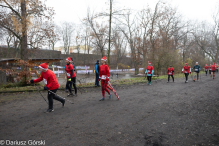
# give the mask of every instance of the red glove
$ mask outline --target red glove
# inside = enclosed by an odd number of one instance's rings
[[[100,81],[100,78],[97,80]]]
[[[191,75],[191,72],[190,73]]]
[[[183,71],[182,72],[183,74]]]
[[[106,81],[109,81],[109,77],[108,78],[107,76]]]

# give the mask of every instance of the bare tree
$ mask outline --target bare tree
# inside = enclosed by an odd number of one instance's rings
[[[119,30],[123,33],[126,38],[127,42],[129,43],[129,47],[131,51],[131,54],[132,62],[134,66],[135,70],[135,74],[138,74],[139,72],[139,61],[138,57],[139,57],[138,53],[140,52],[136,51],[135,42],[135,34],[137,30],[136,23],[136,18],[131,19],[131,11],[129,11],[129,12],[123,15],[123,19],[119,22],[123,25],[122,26],[118,26]]]
[[[213,34],[216,46],[216,52],[214,62],[217,62],[219,54],[219,8],[218,10],[219,7],[217,7],[217,11],[216,12],[213,16],[214,24],[213,30]]]
[[[16,37],[19,39],[21,46],[21,59],[27,60],[28,58],[27,53],[28,53],[27,49],[28,43],[28,39],[27,37],[28,33],[28,29],[31,24],[31,18],[34,17],[42,17],[48,20],[52,18],[52,16],[54,13],[52,9],[51,8],[47,8],[40,0],[37,1],[33,0],[22,0],[18,1],[10,0],[0,0],[0,7],[2,8],[0,12],[0,26],[9,31]]]
[[[60,31],[60,35],[62,38],[64,50],[65,55],[66,54],[70,54],[70,53],[69,49],[72,43],[73,35],[74,29],[75,31],[74,24],[70,22],[63,22],[60,27],[59,29]]]
[[[95,20],[96,17],[95,16],[90,14],[90,11],[89,13],[88,11],[87,16],[84,20],[89,26],[91,30],[90,37],[91,35],[91,41],[93,48],[96,48],[96,53],[97,55],[99,51],[103,57],[105,54],[105,47],[107,46],[105,46],[107,42],[107,36],[108,38],[107,31],[107,26],[103,25],[105,24],[100,24],[97,22]]]

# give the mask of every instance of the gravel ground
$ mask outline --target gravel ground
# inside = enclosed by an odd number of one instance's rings
[[[175,83],[166,83],[166,80],[153,81],[151,86],[141,83],[142,84],[114,86],[120,97],[119,102],[114,94],[111,100],[107,99],[104,101],[98,101],[101,97],[101,91],[99,87],[95,88],[87,88],[85,92],[75,97],[67,97],[68,100],[74,101],[74,105],[66,102],[64,109],[59,102],[54,101],[54,112],[47,114],[43,112],[47,109],[47,104],[43,99],[38,92],[2,94],[0,94],[0,98],[13,98],[14,100],[0,104],[0,140],[20,141],[22,140],[28,144],[29,140],[43,141],[45,143],[38,143],[38,145],[43,144],[50,146],[62,145],[79,146],[143,146],[206,146],[210,145],[219,146],[219,78],[213,79],[202,75],[202,80],[193,83],[189,75],[190,82],[185,84],[184,79],[176,79]],[[60,90],[56,92],[61,96],[66,97],[67,93]],[[43,96],[47,96],[47,92],[42,92]],[[4,142],[0,141],[0,144]]]

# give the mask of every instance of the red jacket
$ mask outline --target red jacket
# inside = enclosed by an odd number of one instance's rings
[[[99,71],[99,77],[104,80],[105,80],[107,76],[109,79],[110,75],[109,68],[107,64],[103,65],[101,65]]]
[[[209,69],[209,66],[206,66],[204,67],[206,71]]]
[[[146,69],[147,69],[147,74],[152,74],[153,66],[152,65],[150,66],[148,65]]]
[[[76,77],[76,75],[74,71],[74,69],[72,64],[69,64],[69,65],[66,64],[65,67],[67,73],[67,78],[73,78],[73,77]],[[71,76],[71,70],[73,70],[73,73],[72,76]],[[71,77],[70,76],[71,76]]]
[[[190,66],[184,66],[183,69],[184,69],[184,73],[190,73],[191,71],[190,70]]]
[[[45,84],[49,89],[50,90],[58,89],[59,88],[59,84],[55,74],[50,70],[49,69],[45,72],[41,72],[41,76],[37,79],[34,80],[34,84],[35,83],[39,82],[43,80]]]
[[[214,71],[215,71],[216,67],[216,65],[211,65],[211,70]]]
[[[168,75],[173,75],[174,73],[174,68],[173,67],[169,67],[168,70]]]

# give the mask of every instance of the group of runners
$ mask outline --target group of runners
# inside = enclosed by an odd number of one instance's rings
[[[46,112],[48,113],[54,111],[53,106],[53,99],[54,99],[62,103],[63,108],[64,107],[66,99],[57,95],[56,93],[59,87],[59,84],[57,79],[56,76],[53,71],[49,70],[48,67],[47,63],[44,63],[40,64],[39,69],[41,72],[41,74],[39,78],[33,80],[32,78],[30,81],[31,83],[35,83],[39,82],[43,80],[45,84],[44,90],[48,90],[48,108]],[[100,86],[98,81],[101,81],[102,99],[101,97],[100,101],[104,101],[106,96],[105,97],[105,92],[109,93],[108,94],[108,98],[111,99],[111,94],[109,90],[113,91],[113,92],[119,101],[120,98],[117,93],[113,87],[110,83],[110,74],[109,67],[106,63],[107,59],[105,56],[101,59],[101,64],[99,67],[99,60],[96,61],[95,68],[96,75],[95,86]],[[66,84],[66,88],[69,92],[70,93],[66,96],[77,96],[76,77],[75,69],[74,68],[73,64],[73,60],[71,57],[67,57],[65,61],[66,61],[65,69],[67,78]],[[154,72],[154,68],[149,61],[145,72],[147,75],[148,85],[151,85],[151,80],[153,76]],[[206,76],[208,71],[212,75],[214,80],[215,76],[215,72],[218,70],[218,66],[214,63],[214,64],[209,66],[205,65]],[[187,83],[189,74],[191,74],[191,67],[187,65],[189,64],[185,62],[185,65],[182,70],[182,73],[186,74],[185,75],[185,83]],[[195,73],[194,81],[199,80],[199,73],[201,70],[201,68],[197,61],[196,64],[193,68]],[[168,74],[168,83],[170,79],[171,76],[174,83],[174,68],[170,65],[167,72]],[[72,92],[72,85],[73,85],[75,93],[74,95]]]
[[[48,101],[48,108],[46,112],[47,113],[54,111],[53,106],[53,99],[54,99],[62,103],[63,108],[64,107],[66,99],[57,95],[56,93],[59,87],[59,84],[57,79],[56,76],[53,71],[49,70],[48,67],[47,63],[42,63],[41,65],[40,63],[39,69],[41,72],[41,74],[39,78],[30,80],[30,83],[34,83],[32,84],[39,82],[43,80],[45,84],[44,90],[47,90],[48,92],[48,97],[47,95]],[[96,69],[99,71],[95,72],[98,74],[98,78],[96,84],[96,86],[99,86],[99,81],[101,81],[102,97],[100,100],[100,101],[104,101],[105,99],[105,91],[108,93],[109,97],[110,100],[111,98],[111,94],[109,90],[113,91],[113,92],[119,101],[120,98],[113,87],[109,82],[110,78],[109,66],[106,64],[107,58],[104,56],[101,60],[102,65],[98,65]],[[73,60],[71,57],[67,57],[69,58],[66,58],[66,62],[65,69],[67,77],[66,88],[69,92],[69,94],[67,96],[77,96],[76,77],[75,71],[73,65]],[[73,85],[75,93],[75,95],[72,92],[72,85]]]
[[[201,66],[200,66],[197,61],[195,65],[193,68],[192,68],[187,64],[189,63],[185,63],[185,65],[182,69],[182,73],[184,73],[185,77],[185,83],[188,83],[188,78],[189,74],[193,73],[192,72],[192,69],[194,70],[194,74],[193,79],[194,82],[199,80],[199,74],[201,70]],[[206,73],[206,77],[209,70],[209,73],[214,80],[215,78],[215,72],[218,72],[218,67],[219,69],[218,65],[216,65],[215,63],[209,66],[206,64],[204,68]],[[148,85],[151,85],[151,79],[153,76],[154,71],[153,66],[152,66],[150,61],[149,60],[148,65],[145,72],[147,75]],[[169,83],[170,79],[171,76],[174,83],[174,68],[171,66],[170,65],[167,71],[168,77],[168,79],[167,83]]]

